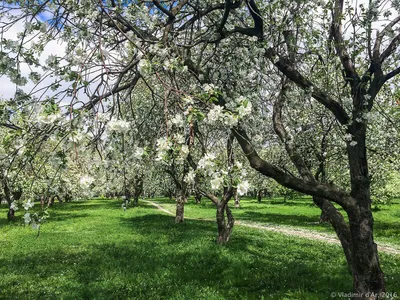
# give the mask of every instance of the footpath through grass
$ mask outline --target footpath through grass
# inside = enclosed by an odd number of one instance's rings
[[[283,198],[263,199],[260,204],[254,199],[245,198],[241,200],[241,209],[234,209],[232,200],[230,206],[233,212],[235,219],[249,223],[254,223],[266,226],[275,225],[292,228],[313,230],[325,233],[335,234],[330,224],[323,224],[319,223],[320,209],[313,204],[311,198],[305,197],[299,199],[283,201]],[[400,199],[394,199],[391,206],[382,206],[377,210],[373,212],[374,216],[374,233],[376,241],[382,243],[390,245],[400,250]],[[215,207],[208,199],[203,199],[200,205],[195,203],[191,198],[185,206],[185,217],[192,218],[196,218],[215,219]],[[151,201],[161,204],[165,208],[171,211],[175,211],[175,201],[167,198],[158,198]],[[346,218],[346,214],[341,210],[341,211]]]
[[[124,212],[120,207],[121,202],[113,200],[93,200],[58,205],[51,209],[51,218],[42,226],[40,236],[36,239],[36,232],[30,228],[4,222],[0,222],[0,299],[201,299],[330,299],[331,292],[351,292],[351,279],[340,247],[251,228],[236,226],[228,246],[215,245],[216,225],[212,222],[188,220],[183,224],[174,225],[173,218],[142,202],[138,208],[132,208]],[[385,272],[388,292],[400,292],[400,256],[381,254],[381,263]],[[0,215],[5,217],[6,210],[1,208]],[[198,209],[189,204],[186,210]]]

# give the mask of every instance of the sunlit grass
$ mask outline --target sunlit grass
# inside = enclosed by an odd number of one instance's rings
[[[131,208],[124,212],[120,206],[121,202],[114,200],[92,200],[58,205],[51,209],[51,218],[42,226],[39,238],[33,229],[19,225],[2,223],[0,229],[0,299],[201,299],[288,299],[329,299],[332,291],[351,291],[351,279],[340,247],[251,228],[236,226],[229,245],[221,246],[215,244],[216,226],[212,221],[187,220],[184,224],[174,225],[174,218],[143,202],[136,208]],[[400,291],[400,256],[381,255],[382,266],[387,276],[387,291],[395,292]],[[0,215],[5,217],[6,210],[1,208]],[[186,207],[189,214],[192,206]]]
[[[287,226],[319,231],[326,233],[335,234],[330,224],[319,224],[320,209],[313,204],[311,198],[304,197],[299,199],[283,201],[283,198],[263,199],[260,204],[254,199],[250,199],[246,198],[241,200],[241,209],[234,209],[232,200],[230,203],[235,219],[264,225],[272,225]],[[400,249],[400,199],[393,199],[391,205],[384,205],[380,206],[379,210],[373,212],[375,221],[374,226],[374,232],[376,240],[381,243],[390,244]],[[195,204],[194,200],[190,198],[188,202],[185,206],[185,216],[188,218],[198,218],[215,219],[216,210],[211,201],[203,198],[201,204]],[[151,200],[160,204],[171,211],[175,211],[175,201],[164,198],[159,198]],[[346,218],[346,213],[341,210]]]

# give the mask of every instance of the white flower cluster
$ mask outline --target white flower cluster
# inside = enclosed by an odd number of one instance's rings
[[[180,145],[185,143],[185,139],[184,135],[177,133],[173,135],[173,139],[176,143]]]
[[[205,156],[200,159],[198,163],[198,167],[199,169],[203,169],[206,173],[208,175],[210,175],[212,172],[213,174],[213,169],[215,165],[215,164],[214,160],[216,159],[216,155],[213,153],[207,153]]]
[[[97,115],[97,119],[99,122],[106,123],[110,118],[110,114],[108,113],[104,113],[98,112]]]
[[[247,193],[250,186],[249,182],[246,180],[245,180],[241,182],[237,185],[237,193],[241,196],[246,194]]]
[[[23,206],[25,210],[28,210],[34,206],[34,202],[29,199],[24,201],[23,202]]]
[[[52,124],[58,121],[62,118],[62,114],[59,112],[57,113],[46,115],[39,115],[37,118],[39,124]]]
[[[353,140],[353,136],[349,133],[344,135],[344,139],[346,142],[350,142],[349,144],[350,146],[354,146],[357,145],[357,142]]]
[[[224,177],[222,176],[218,173],[214,173],[213,176],[213,177],[210,182],[211,184],[211,189],[214,190],[219,190],[222,186],[224,181]]]
[[[251,114],[252,110],[252,106],[251,102],[246,99],[245,97],[241,96],[238,98],[237,98],[235,102],[239,105],[238,106],[236,109],[237,114],[238,112],[238,117],[241,119],[246,116]]]
[[[138,147],[136,147],[136,149],[133,155],[136,159],[142,159],[144,155],[144,148]]]
[[[214,124],[219,121],[226,125],[230,127],[236,126],[238,122],[238,118],[234,115],[229,112],[225,112],[223,111],[223,107],[216,105],[214,105],[207,115],[207,122],[210,124]]]
[[[185,182],[189,184],[193,184],[195,181],[196,174],[194,170],[190,170],[186,175],[184,179]]]
[[[203,86],[203,90],[207,93],[211,94],[215,92],[217,89],[217,87],[215,85],[211,84],[206,84]]]
[[[94,182],[94,178],[90,176],[86,175],[80,178],[80,184],[82,188],[89,188],[92,183]]]
[[[237,113],[238,111],[239,118],[242,118],[246,116],[251,114],[252,110],[252,106],[251,102],[245,102],[237,108]]]
[[[149,74],[151,71],[151,64],[149,60],[145,59],[141,59],[138,64],[138,71],[143,75]]]
[[[169,150],[170,150],[172,145],[170,140],[169,139],[165,137],[162,137],[157,140],[156,147],[157,155],[155,160],[157,161],[161,161],[165,159],[164,158]]]
[[[180,114],[178,114],[174,116],[170,121],[171,124],[176,126],[177,127],[184,127],[185,125],[185,121],[182,115]]]
[[[82,143],[85,139],[85,135],[84,133],[80,131],[75,131],[77,132],[72,132],[70,137],[69,138],[70,141],[74,143],[78,144]]]
[[[185,104],[190,105],[194,104],[194,101],[192,97],[190,96],[186,96],[182,98],[182,100]]]
[[[32,219],[31,218],[30,213],[25,213],[23,219],[24,217],[24,220],[25,224],[29,224],[30,223]]]
[[[186,159],[187,155],[188,157],[189,151],[189,147],[186,145],[182,145],[180,149],[180,152],[179,153],[182,160],[185,159]]]
[[[109,131],[113,131],[117,132],[124,133],[128,132],[130,129],[130,122],[129,122],[122,120],[115,119],[112,119],[107,123],[107,127]]]
[[[15,201],[13,201],[10,206],[10,209],[14,211],[17,211],[19,209],[18,206],[17,202]]]

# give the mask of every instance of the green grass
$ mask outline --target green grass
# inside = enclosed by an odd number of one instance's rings
[[[319,224],[320,209],[313,204],[311,198],[304,197],[299,199],[283,201],[283,198],[263,199],[260,204],[254,199],[245,198],[241,200],[241,209],[233,209],[233,201],[230,201],[230,205],[233,211],[234,217],[238,220],[266,225],[275,225],[293,227],[313,230],[325,233],[335,234],[330,224]],[[394,199],[391,205],[385,206],[381,206],[379,211],[374,211],[374,232],[376,241],[382,243],[391,245],[396,248],[400,248],[400,199]],[[191,198],[185,206],[185,216],[189,218],[199,218],[214,219],[216,211],[211,201],[203,198],[201,204],[196,204]],[[170,211],[175,211],[175,201],[164,198],[159,198],[154,200]],[[341,212],[346,216],[342,209]]]
[[[58,205],[51,209],[51,217],[42,227],[38,239],[35,230],[17,224],[9,224],[4,221],[0,224],[0,299],[262,299],[330,299],[330,292],[350,292],[352,284],[340,246],[277,234],[257,229],[236,226],[228,246],[215,245],[216,227],[215,222],[188,220],[183,224],[174,225],[174,218],[142,202],[138,208],[131,208],[124,213],[118,200],[92,200],[84,202],[76,202]],[[381,263],[386,275],[387,291],[400,292],[400,256],[381,254]],[[198,208],[188,203],[187,212],[204,209],[204,215],[212,211],[208,208]],[[0,216],[5,219],[6,209],[0,208]],[[258,205],[250,201],[248,205]],[[243,217],[248,216],[243,209]]]

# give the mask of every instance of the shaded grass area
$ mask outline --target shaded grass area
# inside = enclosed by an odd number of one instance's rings
[[[320,215],[320,209],[313,204],[311,198],[306,197],[297,199],[284,201],[283,198],[263,199],[260,204],[254,199],[245,198],[241,200],[241,209],[233,209],[233,201],[229,202],[236,220],[258,223],[264,225],[275,225],[296,227],[328,233],[335,234],[330,224],[322,224],[318,223]],[[379,242],[390,244],[400,249],[400,199],[394,199],[391,205],[382,206],[377,210],[373,212],[375,221],[374,226],[375,239]],[[185,216],[191,218],[204,218],[215,219],[215,208],[209,200],[203,198],[201,204],[196,204],[191,198],[185,206]],[[164,207],[171,211],[175,211],[175,201],[164,198],[158,198],[153,201],[159,203]],[[344,211],[340,210],[344,215],[347,219],[347,217]]]
[[[118,200],[92,200],[58,205],[51,209],[51,218],[42,227],[38,239],[35,230],[15,224],[2,224],[0,228],[0,299],[201,299],[330,299],[330,292],[349,292],[351,288],[351,279],[340,247],[240,226],[235,227],[230,243],[225,246],[215,245],[216,225],[212,222],[188,220],[183,224],[175,225],[173,218],[144,203],[137,207],[123,211]],[[393,292],[400,291],[400,257],[382,255],[382,266],[386,274],[387,290]],[[0,208],[0,215],[5,215],[6,211]]]

